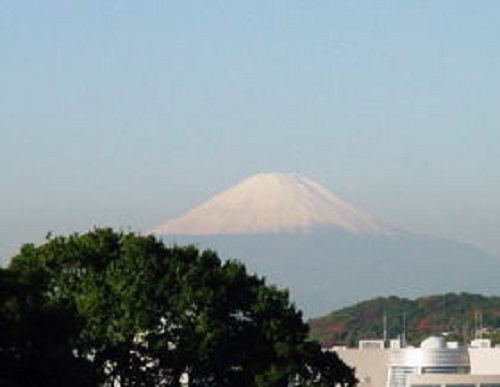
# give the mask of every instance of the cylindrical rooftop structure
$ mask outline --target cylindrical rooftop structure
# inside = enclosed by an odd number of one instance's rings
[[[463,347],[453,348],[449,348],[444,338],[432,336],[422,342],[420,348],[410,347],[392,350],[389,355],[388,383],[387,387],[407,387],[407,375],[432,374],[466,374],[470,372],[470,363],[467,348]]]

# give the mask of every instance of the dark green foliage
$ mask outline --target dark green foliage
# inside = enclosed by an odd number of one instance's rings
[[[446,334],[450,340],[456,340],[464,342],[473,338],[475,329],[478,324],[478,316],[482,317],[482,325],[485,329],[484,336],[490,336],[496,342],[498,335],[496,331],[500,326],[500,297],[490,297],[465,293],[455,294],[448,294],[423,297],[413,300],[395,297],[379,298],[363,302],[310,321],[311,336],[325,345],[339,344],[354,345],[361,339],[379,339],[383,337],[383,319],[386,314],[387,328],[389,338],[395,338],[403,333],[403,325],[405,325],[407,341],[412,344],[419,344],[421,340],[432,334]]]
[[[1,284],[6,290],[2,299],[2,323],[7,327],[0,343],[1,354],[10,368],[1,363],[0,381],[10,381],[14,385],[38,385],[48,378],[41,372],[48,372],[62,385],[111,385],[116,380],[123,386],[178,386],[181,375],[188,373],[190,386],[267,386],[287,386],[291,380],[297,380],[297,386],[333,386],[337,381],[347,385],[355,385],[353,372],[333,354],[321,352],[320,347],[308,341],[308,328],[301,315],[289,301],[287,292],[266,284],[262,278],[248,274],[242,264],[232,261],[222,262],[213,251],[200,251],[194,247],[166,247],[155,238],[114,232],[110,229],[98,229],[86,234],[52,238],[44,245],[37,247],[26,245],[2,274]],[[15,378],[25,370],[29,380],[22,382]],[[25,330],[14,328],[19,321]],[[18,336],[7,337],[16,330]],[[71,381],[76,376],[81,376],[78,381]]]
[[[91,363],[84,358],[74,357],[73,350],[79,324],[78,317],[73,308],[68,303],[55,301],[44,295],[40,288],[39,281],[43,279],[33,273],[27,273],[23,276],[18,272],[1,269],[0,274],[0,385],[25,387],[32,386],[94,386],[98,383],[97,374],[93,372]]]

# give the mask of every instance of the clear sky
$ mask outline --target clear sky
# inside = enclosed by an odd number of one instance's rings
[[[85,230],[96,225],[141,231],[151,228],[249,176],[262,171],[297,172],[312,177],[343,198],[381,218],[408,229],[470,242],[500,257],[500,1],[266,1],[159,1],[99,0],[71,1],[0,0],[0,257],[9,258],[23,242],[42,242],[47,232],[64,233]]]

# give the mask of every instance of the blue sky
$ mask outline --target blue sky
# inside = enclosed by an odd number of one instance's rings
[[[143,231],[179,214],[217,192],[259,171],[297,172],[312,177],[343,198],[384,219],[409,229],[469,242],[500,256],[500,117],[500,3],[496,1],[250,1],[50,1],[0,1],[0,173],[2,197],[0,204],[0,257],[9,258],[23,242],[41,242],[49,230],[58,233],[82,231],[96,225]]]

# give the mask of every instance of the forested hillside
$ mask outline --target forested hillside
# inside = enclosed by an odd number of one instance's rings
[[[497,330],[500,326],[500,297],[489,297],[475,294],[463,293],[458,294],[450,293],[442,295],[435,295],[418,298],[414,300],[396,297],[377,298],[335,311],[325,316],[313,319],[309,321],[312,337],[322,342],[323,346],[338,345],[355,345],[360,339],[382,339],[384,334],[384,320],[386,321],[387,333],[387,338],[396,338],[404,333],[408,343],[417,344],[424,338],[432,334],[445,334],[449,340],[467,341],[480,334],[484,337],[491,337],[494,342],[500,342],[500,335]]]

